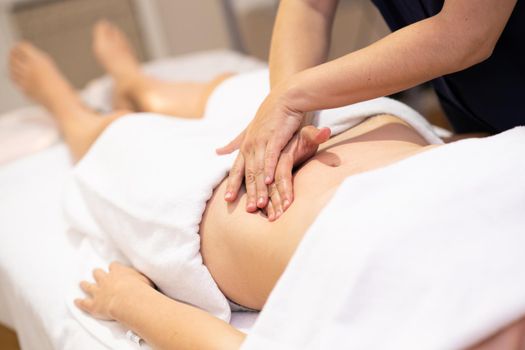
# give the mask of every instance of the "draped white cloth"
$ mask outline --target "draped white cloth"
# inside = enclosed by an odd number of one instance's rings
[[[348,178],[309,230],[243,346],[245,350],[266,349],[351,349],[430,350],[459,349],[475,343],[525,315],[525,128],[521,127],[490,138],[467,140],[439,147],[387,167]]]
[[[126,116],[111,124],[98,139],[74,170],[74,179],[66,192],[65,211],[72,229],[84,236],[87,255],[79,252],[79,280],[88,278],[93,267],[108,265],[113,260],[119,260],[132,265],[150,278],[163,293],[172,298],[198,307],[226,321],[230,319],[231,311],[227,300],[218,287],[203,262],[200,252],[199,225],[207,202],[232,165],[235,155],[218,156],[214,149],[232,138],[248,124],[269,91],[268,70],[261,70],[236,76],[225,81],[214,91],[207,104],[205,116],[202,120],[186,120],[147,113]],[[372,115],[388,113],[396,115],[411,125],[430,143],[442,143],[422,116],[405,104],[386,98],[381,98],[349,106],[321,112],[316,121],[321,126],[332,127],[333,135],[352,127]],[[72,313],[94,333],[104,333],[97,324],[70,305]],[[83,294],[75,288],[69,300]],[[110,334],[102,337],[110,339],[114,336]]]

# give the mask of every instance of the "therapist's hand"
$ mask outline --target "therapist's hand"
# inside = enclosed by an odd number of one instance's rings
[[[294,196],[293,194],[292,175],[293,168],[300,165],[315,155],[319,146],[330,138],[331,132],[329,128],[323,128],[319,129],[310,125],[301,128],[283,150],[281,154],[276,168],[275,177],[275,181],[269,187],[269,196],[270,200],[266,208],[266,213],[269,220],[274,221],[278,219],[290,206],[293,201]]]
[[[253,213],[259,208],[265,208],[268,203],[268,187],[274,180],[275,171],[281,152],[289,142],[299,128],[304,117],[304,113],[289,107],[283,93],[279,93],[279,89],[274,89],[261,105],[255,117],[246,129],[236,138],[226,146],[217,150],[217,154],[228,154],[240,148],[240,151],[229,174],[225,200],[231,202],[235,200],[244,179],[248,196],[246,210]]]

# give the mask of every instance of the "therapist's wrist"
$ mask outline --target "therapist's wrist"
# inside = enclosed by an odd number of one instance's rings
[[[279,94],[284,103],[289,109],[301,112],[302,113],[307,113],[315,110],[315,108],[311,108],[315,105],[314,97],[310,95],[307,88],[308,84],[303,74],[301,73],[297,73],[281,83],[274,89],[271,91]]]

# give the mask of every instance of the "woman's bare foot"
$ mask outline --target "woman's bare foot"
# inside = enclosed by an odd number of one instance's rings
[[[188,118],[198,118],[202,116],[208,96],[219,83],[232,74],[227,74],[220,76],[208,83],[183,82],[167,82],[145,76],[140,69],[140,65],[124,33],[114,25],[107,21],[100,21],[95,26],[93,32],[93,48],[96,58],[104,69],[111,75],[115,82],[113,102],[115,108],[123,108],[141,111],[152,112]]]
[[[140,63],[134,52],[132,47],[125,35],[120,29],[111,23],[105,20],[98,21],[93,29],[93,51],[98,61],[108,74],[118,80],[126,80],[132,78],[137,75],[141,75],[140,67]]]
[[[58,117],[62,117],[60,112],[64,109],[64,102],[78,106],[80,103],[76,92],[64,78],[52,60],[48,55],[27,42],[21,42],[12,48],[10,55],[9,64],[10,75],[13,82],[30,98],[34,101],[42,105],[54,114],[59,114]]]
[[[79,160],[87,151],[98,136],[111,122],[123,115],[124,111],[114,113],[104,117],[97,114],[84,106],[75,90],[67,81],[58,69],[52,59],[44,52],[26,42],[18,43],[11,51],[9,63],[10,75],[13,82],[31,99],[44,107],[54,116],[75,159]]]
[[[140,64],[131,46],[123,32],[113,24],[105,20],[98,21],[93,29],[93,51],[96,58],[99,63],[108,74],[114,79],[115,85],[113,96],[113,106],[115,109],[124,108],[128,109],[139,110],[138,106],[134,106],[132,101],[129,95],[130,89],[136,81],[142,79],[142,74],[140,70]]]

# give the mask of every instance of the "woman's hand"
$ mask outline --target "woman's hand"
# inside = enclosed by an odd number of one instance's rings
[[[86,293],[87,297],[83,299],[75,299],[75,305],[82,310],[88,313],[93,317],[104,320],[115,320],[113,313],[117,300],[128,297],[130,292],[146,287],[150,288],[154,287],[153,283],[145,276],[134,269],[123,265],[114,261],[109,267],[109,272],[99,269],[93,270],[94,284],[83,280],[80,284],[81,289]]]
[[[226,146],[217,150],[217,154],[228,154],[240,148],[240,152],[235,161],[230,172],[225,197],[226,201],[233,202],[237,197],[244,178],[248,198],[246,208],[248,212],[254,212],[259,208],[265,208],[268,203],[268,186],[273,182],[278,160],[282,151],[299,128],[304,118],[304,113],[289,107],[283,93],[278,89],[274,89],[261,105],[255,117],[246,129],[236,138]]]

